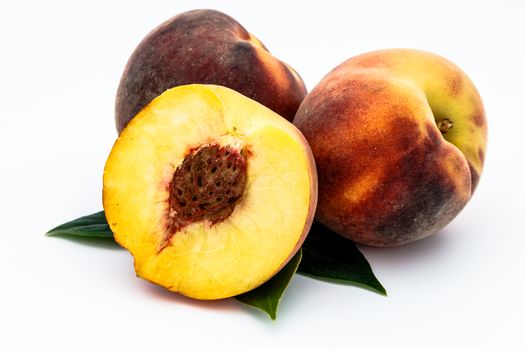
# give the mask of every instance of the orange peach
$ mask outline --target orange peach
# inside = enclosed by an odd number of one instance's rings
[[[312,147],[319,175],[319,202],[316,216],[321,222],[340,234],[360,243],[376,246],[395,246],[421,239],[438,231],[450,222],[462,209],[470,199],[478,183],[484,160],[487,128],[483,105],[475,86],[463,71],[448,60],[431,53],[406,49],[391,49],[364,54],[347,60],[324,77],[302,103],[293,122],[303,133]]]
[[[226,14],[212,10],[194,10],[177,15],[155,29],[145,37],[132,54],[124,70],[117,93],[115,111],[116,124],[119,133],[132,118],[154,98],[170,88],[193,83],[222,85],[233,89],[259,102],[291,121],[307,90],[299,75],[289,66],[271,55],[264,45],[235,20]]]

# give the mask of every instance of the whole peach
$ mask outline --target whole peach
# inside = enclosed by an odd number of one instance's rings
[[[431,53],[406,49],[391,49],[364,54],[347,60],[328,74],[303,101],[294,120],[295,125],[302,131],[311,146],[317,166],[319,179],[319,201],[316,216],[325,225],[342,235],[360,243],[376,246],[396,246],[420,239],[438,231],[450,222],[462,209],[471,197],[478,183],[484,162],[487,128],[483,105],[475,86],[463,71],[448,60]]]
[[[121,79],[116,98],[115,117],[119,134],[131,119],[154,98],[170,88],[193,83],[222,85],[233,89],[259,102],[290,121],[292,120],[298,107],[307,92],[302,80],[292,68],[271,55],[264,45],[235,20],[226,14],[212,10],[194,10],[177,15],[155,29],[145,37],[130,57]]]

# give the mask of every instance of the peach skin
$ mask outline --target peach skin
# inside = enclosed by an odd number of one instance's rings
[[[177,15],[155,29],[145,37],[132,54],[124,70],[117,93],[115,111],[116,126],[119,133],[132,118],[154,98],[170,88],[193,83],[222,85],[231,88],[271,109],[291,122],[299,105],[306,94],[306,89],[300,76],[289,66],[271,55],[264,45],[235,20],[226,14],[212,10],[194,10]]]
[[[338,233],[359,243],[375,246],[395,246],[421,239],[438,231],[450,222],[462,209],[470,199],[478,183],[483,166],[487,133],[487,126],[482,101],[473,83],[460,68],[440,56],[426,52],[407,49],[391,49],[368,53],[349,59],[327,74],[301,104],[293,123],[302,131],[311,146],[317,166],[319,179],[319,199],[316,217],[324,224]]]

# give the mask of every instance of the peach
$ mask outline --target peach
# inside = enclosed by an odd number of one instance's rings
[[[198,299],[220,299],[244,293],[264,283],[280,270],[298,251],[312,223],[317,199],[317,181],[313,155],[304,137],[292,124],[262,105],[226,87],[209,85],[188,85],[170,89],[155,99],[134,118],[121,133],[108,158],[104,171],[103,202],[107,220],[116,240],[134,256],[135,269],[138,276],[176,292]]]
[[[271,55],[264,45],[235,20],[226,14],[212,10],[194,10],[177,15],[155,29],[145,37],[132,54],[124,70],[117,93],[115,111],[115,119],[119,133],[131,119],[154,98],[169,88],[194,83],[222,85],[233,89],[259,102],[291,121],[307,91],[300,77],[292,68]]]
[[[319,203],[316,217],[324,224],[338,233],[360,243],[376,246],[396,246],[420,239],[438,231],[450,222],[462,209],[470,199],[478,183],[483,166],[487,129],[484,110],[481,99],[474,85],[464,72],[450,61],[431,53],[406,49],[391,49],[364,54],[347,60],[326,75],[301,104],[294,121],[311,145],[319,174]]]

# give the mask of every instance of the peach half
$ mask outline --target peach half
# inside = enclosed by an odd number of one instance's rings
[[[478,183],[484,162],[487,128],[482,101],[473,83],[461,69],[441,56],[421,51],[406,49],[392,49],[367,53],[347,60],[326,75],[304,100],[293,122],[303,133],[310,144],[315,157],[319,178],[319,203],[316,216],[325,225],[342,235],[360,243],[376,246],[393,246],[408,243],[433,234],[449,223],[463,208],[471,197]]]
[[[107,219],[116,240],[133,254],[137,276],[196,299],[217,299],[238,295],[259,286],[279,271],[299,249],[313,220],[317,198],[317,181],[314,160],[306,140],[292,124],[262,105],[226,87],[210,85],[188,85],[170,89],[155,99],[134,118],[122,132],[113,147],[105,166],[103,184],[103,203]]]

